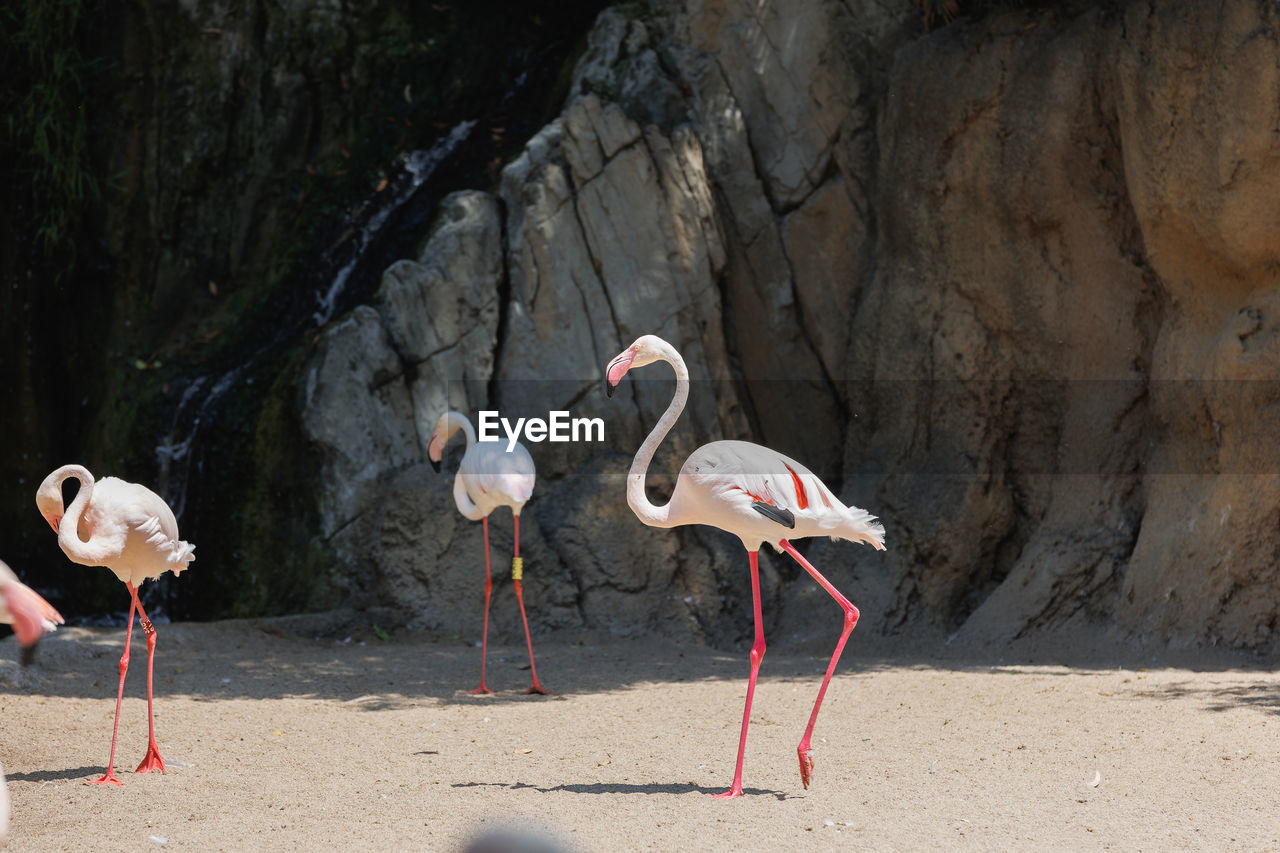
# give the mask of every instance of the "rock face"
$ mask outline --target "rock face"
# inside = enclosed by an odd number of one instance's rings
[[[559,409],[606,420],[603,445],[532,445],[541,480],[521,525],[534,622],[634,633],[656,630],[725,641],[746,635],[750,622],[743,556],[737,541],[708,529],[648,530],[625,507],[623,478],[631,455],[671,397],[666,369],[635,373],[611,404],[597,391],[605,362],[640,333],[659,333],[681,349],[695,380],[688,410],[660,452],[649,482],[658,497],[689,450],[713,438],[750,438],[806,461],[846,500],[883,516],[890,550],[883,558],[849,544],[814,543],[810,555],[863,609],[862,635],[932,632],[984,644],[1076,622],[1159,642],[1273,647],[1277,638],[1278,475],[1276,403],[1280,396],[1280,217],[1278,16],[1276,4],[1234,0],[1213,11],[1193,2],[1125,3],[1119,9],[1010,13],[919,35],[910,5],[801,1],[784,16],[770,6],[731,0],[688,0],[607,10],[594,27],[565,108],[502,173],[500,200],[476,193],[451,198],[422,256],[390,267],[375,301],[326,331],[299,384],[305,430],[325,451],[326,534],[368,582],[365,598],[402,603],[423,627],[479,627],[480,530],[452,511],[449,477],[424,472],[422,439],[445,406],[523,416]],[[765,560],[766,614],[773,630],[823,633],[823,595],[785,562]],[[509,522],[497,517],[495,550],[507,555]],[[514,615],[497,608],[500,630],[518,631]]]
[[[438,630],[479,629],[482,546],[479,526],[458,516],[451,497],[452,475],[433,475],[425,464],[426,439],[446,406],[470,412],[497,407],[505,417],[544,416],[553,409],[609,420],[604,444],[535,446],[540,482],[521,525],[530,612],[539,624],[637,634],[663,624],[673,632],[733,637],[741,628],[721,612],[739,613],[729,541],[692,530],[673,538],[639,527],[618,492],[632,449],[670,401],[670,382],[626,386],[611,405],[603,396],[599,372],[604,363],[638,335],[653,329],[687,352],[700,386],[709,386],[709,364],[727,375],[727,351],[720,327],[699,322],[720,312],[717,281],[725,264],[724,247],[698,142],[685,128],[668,136],[655,126],[643,129],[617,108],[589,95],[541,132],[503,175],[505,226],[500,228],[497,201],[478,192],[452,196],[443,204],[445,223],[431,237],[418,260],[389,267],[374,301],[378,311],[363,306],[322,334],[299,391],[304,430],[324,451],[325,534],[370,583],[363,591],[367,601],[392,601],[412,615],[411,624]],[[724,423],[743,431],[740,405],[708,394],[695,401],[687,414],[697,433],[720,433]],[[491,532],[499,568],[511,552],[508,516],[498,513]],[[497,630],[520,631],[514,608],[494,610]],[[673,442],[679,460],[695,447],[688,429]],[[497,574],[500,600],[508,582],[502,569]],[[603,285],[609,279],[630,283],[613,291]]]
[[[1276,388],[1252,380],[1275,376],[1277,350],[1266,345],[1280,223],[1262,213],[1280,168],[1271,121],[1277,114],[1274,48],[1253,46],[1260,33],[1278,33],[1274,6],[1229,3],[1222,29],[1208,29],[1210,12],[1194,4],[1126,5],[1118,18],[1094,11],[1070,20],[1038,18],[1033,33],[1014,35],[1023,18],[996,19],[984,31],[960,30],[908,45],[897,56],[881,137],[881,224],[876,287],[885,316],[857,318],[855,352],[883,377],[912,380],[913,394],[892,393],[903,416],[943,412],[934,402],[946,399],[946,424],[915,451],[911,438],[880,430],[858,435],[883,460],[918,458],[959,477],[904,492],[894,511],[910,523],[916,564],[903,577],[934,614],[968,615],[953,604],[983,591],[961,633],[978,639],[1007,638],[1074,617],[1103,616],[1131,632],[1162,641],[1260,646],[1273,644],[1276,469],[1268,437],[1276,425],[1244,414],[1264,411]],[[960,510],[964,525],[931,510],[940,501]],[[893,345],[911,340],[928,343],[908,350]],[[1258,546],[1239,553],[1242,538]]]
[[[807,554],[862,608],[861,642],[917,637],[993,644],[1064,625],[1083,625],[1148,642],[1276,648],[1280,535],[1280,216],[1280,5],[1262,0],[1071,3],[958,20],[927,34],[908,0],[650,0],[600,13],[561,99],[542,112],[556,64],[532,62],[574,43],[596,0],[509,4],[521,27],[476,5],[250,1],[151,8],[102,28],[104,70],[85,82],[90,161],[108,179],[85,212],[79,276],[37,287],[15,224],[30,212],[16,202],[0,227],[0,368],[17,415],[0,421],[0,439],[21,451],[0,459],[0,507],[20,521],[0,532],[6,559],[45,577],[65,601],[119,601],[109,578],[65,567],[31,507],[30,486],[71,455],[98,473],[147,482],[171,499],[205,567],[182,581],[211,616],[331,606],[337,602],[398,607],[407,623],[446,632],[479,630],[480,528],[456,515],[450,493],[457,448],[439,476],[426,467],[424,441],[446,408],[533,418],[557,409],[605,423],[602,442],[531,445],[540,481],[521,525],[530,616],[538,625],[734,642],[750,634],[749,594],[739,542],[712,529],[649,530],[633,517],[622,494],[630,458],[671,399],[671,376],[662,366],[634,372],[611,402],[599,391],[603,365],[639,334],[658,333],[680,348],[695,380],[687,409],[651,466],[651,496],[663,501],[686,454],[711,439],[749,438],[806,462],[845,500],[881,515],[889,534],[887,555],[845,543],[809,542]],[[770,634],[834,637],[840,613],[789,560],[762,560]],[[392,165],[455,129],[447,183],[415,195],[417,172]],[[512,524],[503,512],[494,519],[497,631],[519,632],[506,581]]]
[[[174,618],[216,618],[334,606],[340,600],[326,591],[333,556],[317,533],[326,496],[315,493],[317,465],[299,431],[296,386],[320,328],[370,300],[390,262],[416,256],[426,223],[446,194],[497,180],[499,167],[560,105],[554,82],[606,0],[534,0],[484,5],[383,0],[355,4],[321,0],[212,0],[135,9],[115,3],[17,7],[7,17],[0,99],[14,127],[0,137],[0,197],[0,385],[7,394],[0,443],[17,451],[0,457],[0,513],[14,521],[0,529],[0,552],[74,618],[118,611],[118,583],[67,563],[32,509],[31,489],[54,467],[74,459],[97,473],[147,483],[173,504],[185,536],[199,544],[204,572],[146,586],[148,612]],[[470,363],[475,346],[495,350],[479,336],[457,352]],[[405,335],[392,324],[388,332],[395,347]],[[496,316],[496,302],[470,309]]]

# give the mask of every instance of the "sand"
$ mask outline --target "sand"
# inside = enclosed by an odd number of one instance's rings
[[[731,780],[745,686],[747,655],[665,642],[559,638],[539,644],[539,675],[558,697],[524,696],[529,677],[520,637],[505,637],[490,648],[490,697],[471,697],[480,652],[460,639],[399,633],[386,640],[342,622],[315,618],[159,626],[156,725],[168,774],[134,775],[146,746],[145,646],[135,641],[116,760],[121,789],[83,784],[101,773],[108,751],[121,630],[68,628],[42,643],[36,667],[19,672],[12,638],[0,644],[0,709],[4,722],[3,763],[14,810],[8,850],[294,849],[307,848],[459,850],[480,833],[512,827],[532,832],[565,850],[1052,849],[1280,849],[1280,675],[1255,657],[1077,648],[1065,640],[1030,654],[919,653],[871,657],[852,641],[822,709],[814,740],[815,778],[810,790],[802,788],[795,751],[826,664],[817,647],[769,647],[758,688],[746,759],[746,797],[728,802],[710,798]]]

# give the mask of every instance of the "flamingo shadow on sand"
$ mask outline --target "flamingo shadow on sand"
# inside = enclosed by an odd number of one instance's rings
[[[521,782],[508,783],[494,782],[467,782],[451,784],[456,788],[485,787],[498,787],[514,790],[528,789],[544,793],[558,792],[596,794],[643,794],[647,795],[666,794],[672,795],[695,794],[705,795],[718,793],[721,788],[710,788],[692,783],[661,783],[639,784],[608,782],[585,784],[565,784],[545,787]],[[771,796],[778,800],[794,799],[795,797],[784,792],[762,789],[746,788],[741,791],[741,795],[758,796]]]
[[[82,766],[73,768],[67,768],[60,770],[42,770],[7,774],[7,778],[11,781],[26,782],[47,782],[80,779],[92,775],[98,771],[98,766]]]

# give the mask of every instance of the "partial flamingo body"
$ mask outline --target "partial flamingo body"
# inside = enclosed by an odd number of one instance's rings
[[[13,625],[21,650],[21,662],[25,667],[33,661],[36,644],[44,633],[55,630],[58,625],[64,622],[63,617],[45,599],[21,582],[8,565],[0,560],[0,623]]]
[[[488,516],[499,507],[510,507],[514,520],[514,539],[512,569],[513,583],[523,623],[530,661],[532,683],[526,693],[550,694],[538,679],[522,591],[523,561],[519,554],[519,525],[520,513],[532,494],[536,476],[534,463],[526,448],[517,441],[509,452],[505,442],[477,442],[474,429],[466,415],[452,410],[441,416],[428,444],[428,455],[435,469],[439,471],[445,445],[459,430],[465,434],[466,449],[455,477],[453,495],[459,512],[468,520],[482,520],[485,555],[485,603],[480,686],[470,692],[474,694],[492,694],[485,681],[485,667],[487,656],[487,631],[492,588],[488,526]]]
[[[110,757],[105,774],[96,783],[122,785],[114,776],[114,756],[125,677],[128,667],[134,613],[138,613],[146,638],[148,654],[147,690],[149,739],[147,753],[135,772],[143,773],[165,769],[155,738],[153,711],[153,668],[156,633],[140,602],[137,590],[145,580],[157,578],[167,570],[179,575],[194,558],[194,546],[179,538],[175,516],[161,497],[143,486],[108,477],[96,482],[88,470],[78,465],[66,465],[52,472],[39,487],[36,498],[38,508],[58,536],[59,545],[71,561],[84,565],[107,567],[127,586],[131,600],[124,652],[119,663],[120,675]],[[65,479],[77,479],[81,487],[65,512],[61,488]]]
[[[714,441],[694,451],[683,465],[668,505],[652,505],[645,492],[645,474],[659,444],[675,423],[688,400],[689,376],[683,359],[667,341],[646,334],[617,356],[606,367],[606,389],[609,395],[630,369],[662,360],[671,364],[676,374],[676,392],[669,407],[640,448],[628,473],[627,496],[629,505],[643,524],[665,528],[689,524],[708,524],[739,536],[748,552],[755,631],[747,693],[733,783],[720,797],[740,797],[747,731],[759,667],[765,651],[758,571],[758,551],[765,542],[787,553],[833,597],[844,612],[844,624],[797,752],[803,786],[807,789],[812,775],[811,737],[823,699],[844,646],[859,617],[858,610],[792,546],[790,539],[821,535],[868,544],[883,551],[884,529],[872,515],[855,507],[846,507],[810,470],[789,457],[759,445],[740,441]]]

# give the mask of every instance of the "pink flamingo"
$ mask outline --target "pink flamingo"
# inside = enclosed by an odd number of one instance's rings
[[[790,539],[821,535],[863,542],[883,551],[884,528],[867,511],[843,505],[811,471],[783,454],[752,443],[726,440],[709,443],[692,452],[682,467],[670,501],[664,507],[651,504],[645,493],[645,474],[658,446],[677,420],[687,401],[690,380],[683,358],[669,343],[653,335],[642,336],[607,365],[605,386],[609,396],[628,370],[662,360],[673,365],[677,382],[673,401],[635,455],[627,480],[627,502],[640,520],[650,526],[667,528],[688,524],[708,524],[739,536],[748,552],[753,600],[755,637],[750,656],[750,672],[734,778],[730,789],[716,797],[741,797],[743,762],[750,711],[760,663],[765,652],[758,573],[758,551],[765,541],[792,556],[839,604],[845,615],[843,627],[798,749],[802,783],[807,790],[813,769],[810,743],[819,708],[846,641],[859,617],[859,611],[792,546]]]
[[[46,600],[20,581],[8,565],[0,560],[0,623],[13,625],[21,650],[21,662],[25,667],[33,661],[36,644],[45,633],[51,631],[64,622],[63,617]]]
[[[194,558],[194,546],[179,539],[176,518],[162,498],[143,486],[108,477],[96,482],[90,472],[80,465],[65,465],[52,472],[37,489],[36,501],[40,512],[57,534],[60,547],[71,561],[84,565],[108,567],[128,588],[131,601],[125,647],[118,666],[120,675],[110,757],[105,774],[94,783],[122,785],[114,775],[114,756],[125,677],[128,667],[134,612],[138,613],[146,637],[148,657],[147,689],[149,745],[145,756],[135,773],[166,770],[155,740],[153,714],[153,659],[157,635],[138,598],[138,588],[147,579],[157,578],[167,570],[179,575]],[[61,486],[67,478],[77,479],[81,487],[64,515]]]
[[[463,430],[466,440],[466,449],[455,477],[453,495],[459,512],[470,521],[482,520],[485,552],[485,606],[480,684],[471,694],[491,694],[485,682],[485,663],[487,655],[487,632],[492,586],[489,549],[488,516],[495,508],[509,506],[514,516],[514,538],[512,575],[529,651],[532,684],[525,693],[550,695],[549,691],[538,681],[530,634],[522,593],[522,559],[519,555],[519,521],[522,508],[531,496],[535,481],[535,466],[526,448],[517,442],[511,451],[505,450],[505,442],[477,442],[474,428],[465,414],[451,410],[440,417],[428,445],[428,455],[435,470],[439,471],[445,445],[458,430]]]

